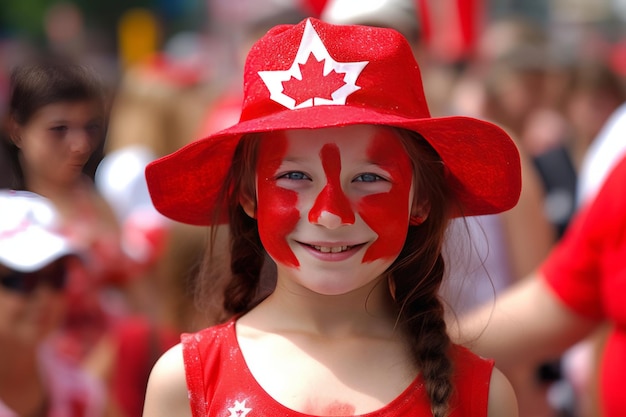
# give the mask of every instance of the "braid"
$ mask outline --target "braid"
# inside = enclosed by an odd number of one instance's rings
[[[445,417],[449,414],[450,402],[454,389],[452,381],[453,363],[449,355],[451,346],[451,341],[448,335],[444,318],[444,309],[439,297],[439,289],[444,275],[445,267],[441,252],[443,238],[448,222],[448,211],[450,202],[444,168],[438,155],[420,136],[414,133],[400,130],[400,136],[414,164],[416,205],[425,200],[428,204],[428,216],[420,226],[410,226],[405,244],[399,256],[389,270],[395,286],[395,298],[399,312],[398,322],[407,338],[413,358],[423,377],[434,417]]]
[[[453,365],[448,355],[451,343],[446,330],[441,304],[436,297],[432,297],[433,307],[441,310],[441,314],[435,314],[436,310],[430,310],[429,314],[424,314],[421,328],[414,349],[420,363],[421,370],[426,386],[426,390],[431,402],[431,408],[434,417],[446,417],[449,412],[449,400],[454,390],[452,382]]]
[[[444,417],[448,415],[449,401],[453,391],[453,385],[451,379],[453,368],[452,363],[448,355],[451,344],[444,319],[444,308],[437,295],[444,271],[444,263],[442,258],[439,254],[432,266],[416,266],[413,262],[398,266],[393,272],[396,290],[395,297],[400,308],[399,323],[407,336],[413,357],[422,374],[434,417]],[[419,282],[415,282],[415,276],[422,277]],[[414,246],[406,244],[405,249]]]

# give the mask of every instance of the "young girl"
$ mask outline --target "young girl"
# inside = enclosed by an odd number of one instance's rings
[[[224,323],[193,334],[183,335],[182,342],[164,355],[152,369],[143,416],[373,416],[517,416],[515,399],[507,380],[487,361],[450,342],[437,293],[445,271],[440,246],[450,217],[494,213],[512,208],[520,195],[520,169],[517,149],[505,132],[490,123],[464,117],[430,118],[418,69],[407,41],[395,30],[358,26],[334,26],[312,18],[298,24],[274,27],[252,47],[245,66],[244,101],[240,122],[148,165],[145,175],[157,210],[177,221],[217,226],[228,221],[231,239],[231,275],[223,293]],[[273,292],[261,296],[266,267],[266,253],[276,271]]]

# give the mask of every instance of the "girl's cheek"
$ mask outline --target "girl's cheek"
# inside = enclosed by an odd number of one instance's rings
[[[362,199],[359,205],[359,213],[364,221],[378,236],[377,240],[369,247],[363,258],[363,263],[371,262],[380,259],[395,258],[400,252],[404,244],[408,228],[408,222],[409,212],[407,204],[407,196],[401,196],[402,193],[394,193],[393,190],[386,194],[380,194],[366,197]],[[405,207],[402,213],[398,212],[400,207]]]
[[[404,244],[408,230],[409,212],[413,174],[413,168],[410,160],[403,146],[391,131],[381,131],[374,139],[368,151],[370,158],[380,161],[390,174],[392,186],[388,192],[364,197],[358,202],[358,210],[360,215],[369,227],[378,234],[378,238],[370,247],[364,256],[363,262],[369,262],[384,258],[395,258],[400,252]],[[394,141],[389,141],[390,136],[394,136]]]
[[[266,181],[264,185],[259,184],[258,200],[259,208],[257,216],[260,237],[265,248],[276,262],[289,266],[298,267],[299,263],[293,252],[287,242],[287,237],[295,228],[300,218],[300,213],[296,206],[298,198],[296,192],[279,188],[268,184]]]
[[[300,213],[297,207],[298,197],[297,192],[276,186],[274,177],[287,150],[287,137],[277,135],[272,139],[271,146],[260,146],[257,167],[257,223],[261,240],[266,250],[275,261],[289,266],[298,267],[299,263],[288,244],[287,237],[295,228],[300,218]]]

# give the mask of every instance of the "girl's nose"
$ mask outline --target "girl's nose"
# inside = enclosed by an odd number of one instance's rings
[[[346,224],[354,224],[355,220],[355,216],[350,203],[342,189],[329,182],[324,188],[317,198],[313,206],[309,212],[309,222],[321,225],[330,229],[334,229]]]
[[[325,144],[320,153],[327,182],[323,189],[317,197],[309,213],[309,221],[314,224],[319,224],[328,228],[333,229],[345,224],[354,224],[355,220],[355,216],[350,202],[343,190],[341,186],[341,159],[339,150],[337,146],[333,144]]]
[[[334,214],[328,211],[323,211],[318,218],[316,223],[325,227],[329,229],[335,229],[339,227],[343,224],[346,224],[342,220],[340,216]]]
[[[77,154],[90,154],[92,151],[92,138],[88,132],[81,129],[73,132],[70,142],[70,149],[72,153]]]

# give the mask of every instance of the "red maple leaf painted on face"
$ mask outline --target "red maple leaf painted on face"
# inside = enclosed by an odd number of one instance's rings
[[[302,80],[299,80],[293,76],[287,81],[282,82],[284,94],[296,100],[296,106],[312,98],[322,98],[332,100],[331,94],[346,84],[344,81],[344,75],[333,70],[325,76],[323,75],[324,61],[317,61],[311,52],[305,64],[299,64]]]

